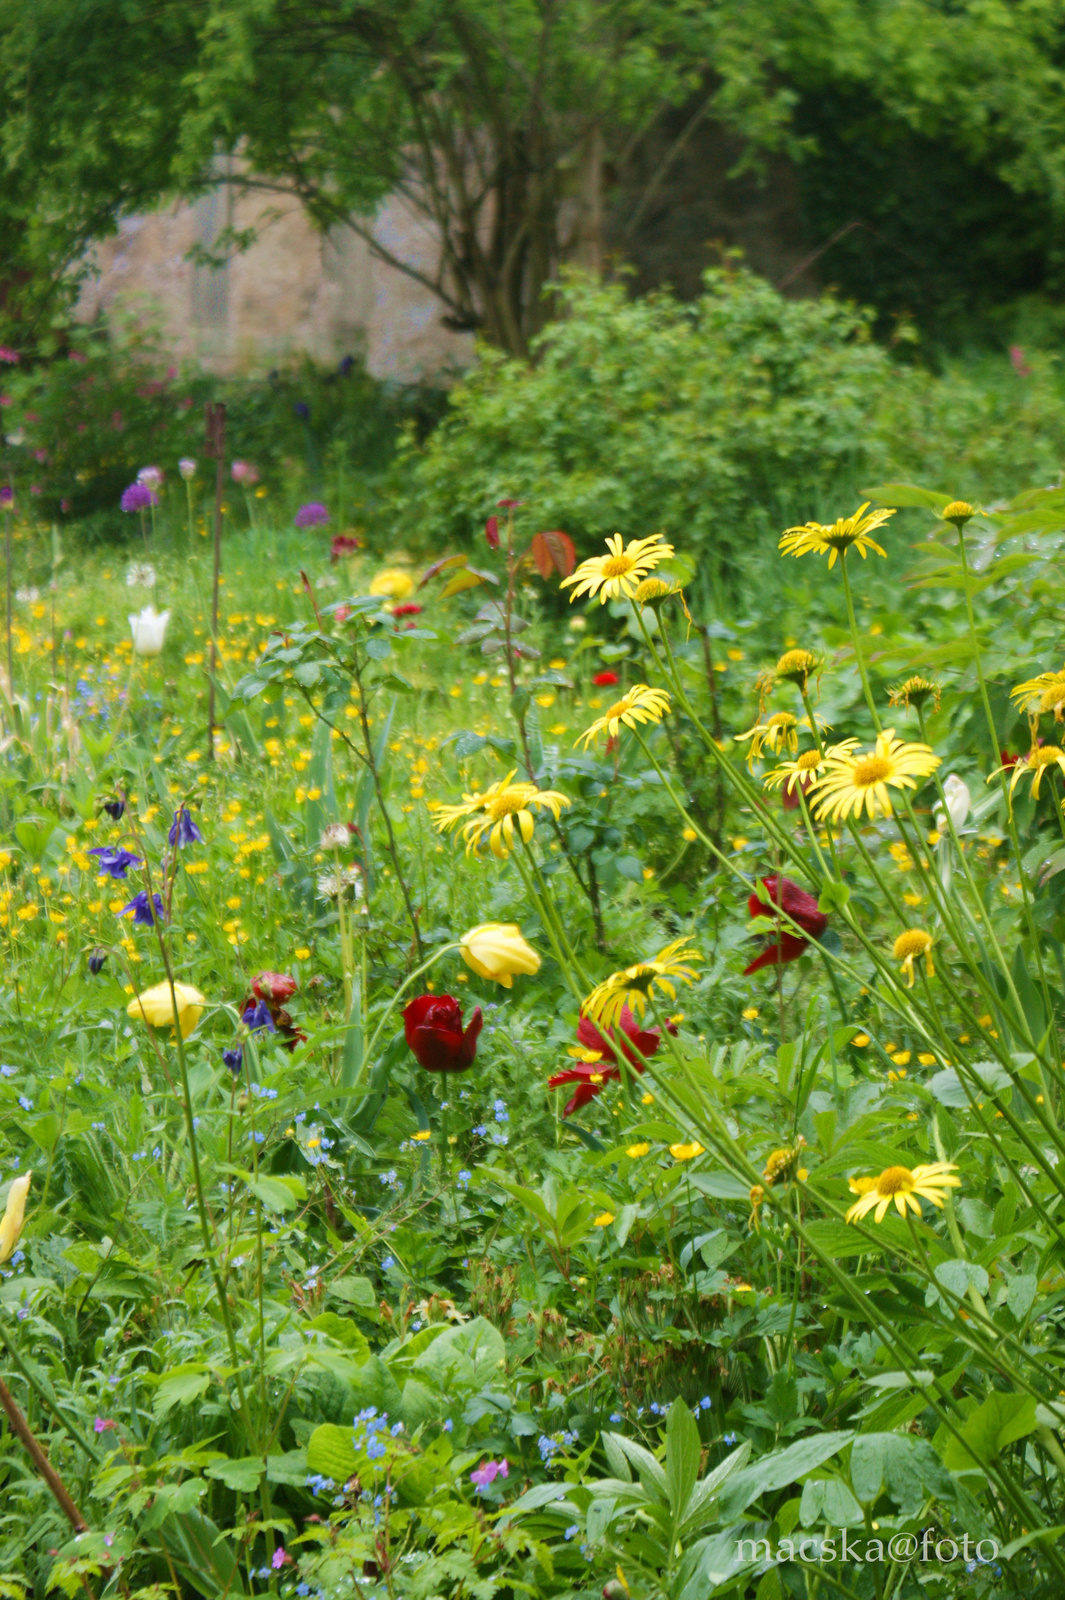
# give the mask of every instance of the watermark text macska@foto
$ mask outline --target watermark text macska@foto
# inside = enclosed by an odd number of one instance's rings
[[[825,1564],[839,1562],[854,1565],[907,1562],[948,1565],[960,1560],[969,1567],[994,1564],[1000,1547],[992,1537],[975,1540],[967,1533],[954,1539],[931,1527],[919,1533],[896,1533],[882,1539],[862,1531],[856,1534],[850,1529],[837,1528],[824,1535],[811,1535],[795,1540],[785,1538],[778,1541],[774,1550],[768,1539],[738,1539],[737,1554],[743,1562],[762,1561],[780,1564],[788,1562]]]

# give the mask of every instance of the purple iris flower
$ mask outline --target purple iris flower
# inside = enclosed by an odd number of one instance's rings
[[[126,804],[124,800],[118,798],[114,798],[103,802],[103,808],[114,821],[119,821],[125,812]]]
[[[312,502],[302,505],[296,512],[294,521],[297,528],[306,528],[324,525],[330,520],[330,515],[325,505],[319,502]]]
[[[260,1000],[254,1004],[249,1003],[242,1014],[241,1020],[251,1032],[265,1027],[269,1032],[276,1032],[276,1026],[265,1001]]]
[[[120,499],[120,507],[125,512],[138,512],[159,504],[159,496],[149,485],[138,483],[133,483],[124,490]]]
[[[238,1045],[222,1052],[223,1063],[233,1076],[237,1077],[241,1072],[243,1061],[243,1048]]]
[[[101,971],[107,960],[108,952],[101,948],[96,948],[89,954],[87,963],[89,971],[92,975],[96,975]]]
[[[179,847],[190,844],[203,842],[203,837],[197,826],[193,821],[189,812],[186,807],[180,807],[175,814],[168,838],[170,845]]]
[[[164,911],[163,903],[160,895],[156,893],[149,898],[148,891],[141,891],[123,909],[120,915],[126,915],[132,912],[134,925],[155,926],[156,917],[162,918]],[[153,915],[153,902],[155,915]]]
[[[121,847],[104,846],[92,848],[87,854],[97,857],[99,871],[116,879],[125,879],[128,867],[139,865],[142,859]]]

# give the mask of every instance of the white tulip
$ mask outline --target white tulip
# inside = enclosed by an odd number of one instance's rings
[[[166,629],[170,613],[166,611],[158,614],[150,604],[137,614],[129,616],[134,652],[144,656],[156,656],[162,652]]]
[[[971,795],[968,786],[953,773],[946,777],[943,785],[947,811],[955,832],[961,829],[969,814],[971,803]],[[936,807],[936,819],[941,832],[945,830],[946,819],[941,805]]]

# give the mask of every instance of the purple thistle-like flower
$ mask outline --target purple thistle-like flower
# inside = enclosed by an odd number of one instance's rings
[[[265,1028],[270,1032],[276,1032],[276,1025],[265,1001],[261,1000],[254,1004],[249,1003],[243,1012],[241,1019],[250,1032]]]
[[[120,501],[121,510],[128,513],[138,512],[159,504],[159,498],[154,489],[147,485],[138,482],[128,486],[123,492]]]
[[[126,808],[126,804],[124,800],[117,798],[113,798],[103,802],[103,808],[114,821],[120,820],[123,815]]]
[[[319,502],[311,502],[303,505],[297,510],[294,521],[297,528],[307,528],[325,525],[330,519],[330,515],[325,505]]]
[[[222,1051],[222,1059],[223,1063],[233,1076],[237,1077],[241,1072],[243,1061],[243,1050],[241,1045]]]
[[[201,832],[193,821],[189,812],[186,807],[180,807],[176,812],[168,836],[169,845],[179,847],[190,844],[204,842]]]
[[[91,850],[87,853],[98,858],[97,864],[100,873],[108,875],[115,879],[125,879],[129,866],[138,866],[142,859],[121,847],[103,846]]]
[[[152,465],[139,470],[137,476],[137,483],[151,490],[158,490],[163,484],[163,473],[159,467]]]
[[[164,913],[163,901],[157,892],[149,898],[148,891],[141,891],[125,906],[120,914],[124,916],[133,913],[133,921],[135,925],[154,926],[157,917],[162,918]]]

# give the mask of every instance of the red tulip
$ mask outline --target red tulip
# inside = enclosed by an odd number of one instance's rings
[[[269,971],[263,971],[253,978],[251,984],[252,991],[256,998],[271,1003],[280,1004],[292,997],[297,987],[296,981],[292,976]]]
[[[619,681],[618,674],[611,671],[603,671],[594,675],[592,681],[596,687],[609,687],[617,685]]]
[[[477,1006],[464,1032],[461,1007],[453,996],[426,994],[411,1000],[403,1010],[406,1041],[421,1066],[431,1072],[455,1072],[470,1068],[475,1058],[478,1037],[483,1023],[482,1009]]]
[[[582,1017],[578,1025],[578,1040],[585,1049],[599,1052],[602,1059],[592,1063],[579,1063],[551,1077],[547,1086],[552,1089],[573,1083],[579,1085],[564,1109],[563,1116],[569,1116],[598,1096],[604,1083],[620,1077],[616,1049],[620,1051],[627,1063],[640,1073],[645,1069],[635,1050],[646,1059],[654,1055],[662,1039],[658,1028],[642,1029],[627,1004],[619,1015],[619,1028],[625,1040],[619,1043],[618,1032],[613,1028],[600,1029],[586,1017]],[[632,1049],[624,1041],[631,1041]]]
[[[744,969],[744,976],[768,966],[784,964],[798,958],[806,950],[810,939],[819,939],[827,929],[828,919],[818,908],[816,899],[791,881],[774,874],[767,876],[748,900],[748,910],[751,917],[772,917],[778,908],[795,924],[802,928],[808,937],[798,935],[789,928],[782,928],[760,955]],[[763,888],[770,897],[769,902],[762,899],[759,891]]]

